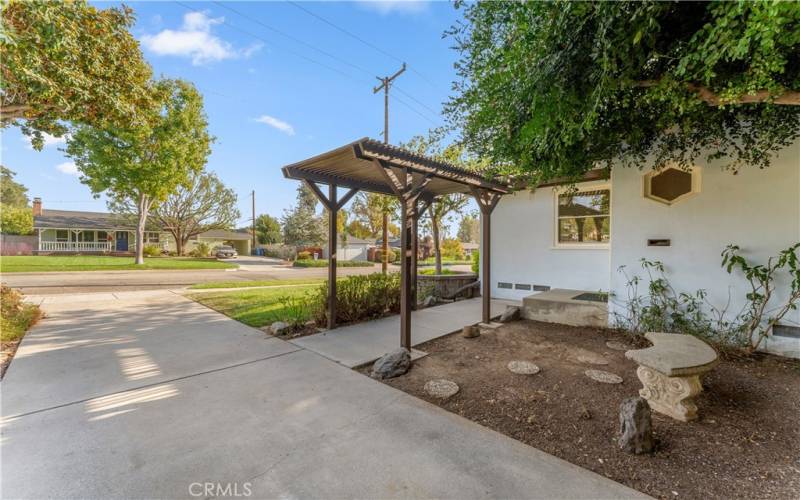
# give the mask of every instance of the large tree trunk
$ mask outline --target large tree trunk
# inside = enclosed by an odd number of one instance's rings
[[[143,265],[144,263],[143,249],[144,245],[144,235],[147,218],[151,203],[146,195],[140,194],[137,202],[138,216],[138,221],[136,231],[136,246],[135,265]]]
[[[431,227],[433,235],[433,239],[435,259],[435,274],[438,275],[442,273],[442,267],[441,248],[439,234],[439,220],[435,216],[431,216]]]

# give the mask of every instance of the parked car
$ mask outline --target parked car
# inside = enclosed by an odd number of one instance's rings
[[[225,245],[215,247],[214,252],[216,258],[221,259],[230,258],[234,258],[238,257],[238,253],[233,247]]]

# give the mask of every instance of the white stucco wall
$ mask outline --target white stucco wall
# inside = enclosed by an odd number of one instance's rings
[[[538,188],[535,192],[523,191],[502,198],[492,214],[491,237],[491,274],[492,296],[501,298],[519,299],[536,292],[524,290],[498,288],[498,282],[505,282],[595,291],[609,289],[609,248],[561,248],[555,246],[555,196],[553,187]],[[580,188],[601,186],[609,183],[583,183]],[[611,228],[613,232],[614,221],[612,212]]]
[[[642,197],[642,177],[648,170],[616,169],[612,173],[611,272],[611,290],[619,296],[626,297],[625,280],[616,269],[625,264],[629,271],[645,276],[638,261],[642,258],[661,261],[666,265],[669,279],[677,291],[693,292],[699,289],[707,289],[710,302],[721,308],[727,302],[730,289],[731,303],[730,310],[738,312],[744,304],[747,284],[741,275],[731,276],[721,268],[721,252],[730,243],[739,245],[747,257],[757,262],[762,262],[800,240],[800,142],[780,152],[769,169],[742,168],[737,176],[717,166],[698,162],[701,172],[701,189],[698,194],[670,206]],[[776,338],[770,342],[768,349],[786,353],[793,350],[800,356],[800,341]],[[647,247],[648,238],[671,239],[670,247]],[[800,311],[794,311],[783,321],[787,324],[800,324]],[[784,285],[777,296],[785,298],[787,289]],[[611,310],[617,307],[612,299]]]

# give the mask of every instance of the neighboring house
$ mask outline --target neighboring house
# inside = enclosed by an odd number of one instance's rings
[[[126,254],[135,252],[136,242],[136,230],[135,226],[116,215],[104,212],[94,212],[44,209],[40,198],[34,198],[32,206],[34,222],[34,231],[37,242],[34,252],[38,254],[57,253],[111,253]],[[199,242],[206,242],[211,248],[224,244],[229,244],[235,247],[240,254],[248,255],[250,251],[250,236],[243,233],[227,231],[209,231],[191,239],[186,250],[188,252]],[[165,231],[145,231],[145,244],[155,245],[166,251],[174,251],[176,247],[174,239],[170,233]]]
[[[549,185],[523,190],[502,198],[492,215],[491,248],[491,283],[493,297],[519,300],[548,288],[611,292],[608,304],[608,323],[614,324],[615,314],[623,311],[628,295],[625,276],[618,270],[623,265],[628,274],[644,277],[638,293],[647,293],[647,276],[641,266],[640,259],[663,261],[670,284],[679,292],[693,292],[704,288],[709,302],[722,309],[730,299],[729,312],[740,313],[750,286],[740,273],[728,274],[721,266],[721,254],[728,244],[739,245],[748,259],[761,263],[800,240],[800,141],[778,153],[771,167],[763,170],[745,166],[736,174],[700,161],[689,173],[671,167],[656,174],[647,165],[640,169],[614,168],[608,180],[600,179],[601,175],[587,175],[587,181],[577,184],[577,193],[569,194],[564,187]],[[800,357],[800,321],[800,310],[795,310],[784,318],[785,327],[769,339],[767,350]],[[789,292],[787,282],[781,282],[776,293],[776,301],[785,300]]]
[[[362,239],[351,236],[348,236],[344,242],[340,237],[337,247],[337,258],[339,261],[362,260],[368,260],[368,254],[369,248],[375,246],[375,240]],[[328,258],[328,246],[327,241],[322,246],[324,260]]]
[[[478,243],[466,242],[461,242],[462,247],[464,251],[465,258],[470,259],[473,253],[478,251],[480,246]]]

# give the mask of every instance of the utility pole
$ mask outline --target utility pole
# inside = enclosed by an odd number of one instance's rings
[[[382,77],[376,77],[382,84],[373,88],[374,95],[383,89],[384,91],[384,129],[383,136],[385,145],[389,143],[389,92],[392,82],[406,70],[406,64],[403,63],[401,69],[391,76]],[[388,225],[389,219],[387,211],[384,209],[382,224],[382,271],[385,275],[388,270],[388,251],[389,247],[388,240]]]
[[[251,253],[255,251],[257,243],[256,235],[256,231],[255,224],[256,226],[255,203],[255,193],[254,189],[251,193],[252,199],[252,222],[251,226],[252,230],[252,251]]]

